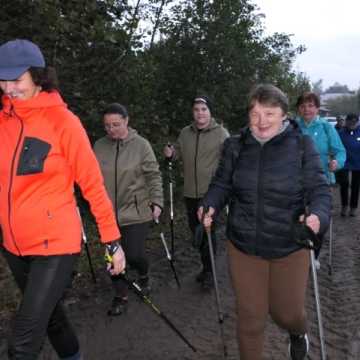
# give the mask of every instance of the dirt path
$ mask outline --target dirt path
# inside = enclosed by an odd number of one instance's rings
[[[178,249],[176,265],[182,286],[178,291],[167,261],[162,258],[162,249],[156,248],[150,251],[149,255],[153,259],[152,272],[154,289],[152,297],[153,302],[160,308],[197,349],[197,353],[193,353],[189,347],[147,306],[140,302],[133,293],[130,297],[130,305],[127,313],[117,318],[111,318],[105,315],[112,297],[108,277],[102,271],[98,271],[99,284],[76,292],[77,303],[68,306],[69,313],[78,332],[85,360],[101,359],[116,360],[126,359],[133,360],[161,359],[172,360],[214,360],[222,359],[222,350],[217,319],[214,293],[203,293],[194,279],[199,269],[198,259],[186,240],[177,238]],[[333,273],[331,278],[328,274],[328,242],[325,243],[321,255],[321,268],[318,274],[328,356],[329,360],[360,360],[360,241],[359,218],[340,218],[338,205],[334,212],[334,240],[335,244]],[[228,277],[226,256],[223,245],[217,262],[219,283],[225,316],[224,329],[229,354],[228,360],[238,359],[235,331],[234,299]],[[279,329],[270,320],[266,332],[265,359],[287,360],[287,334]],[[310,329],[311,349],[309,359],[320,359],[312,283],[310,281],[307,305]],[[53,360],[57,358],[51,348],[47,343],[41,356],[40,360]],[[0,357],[2,360],[1,347],[4,351],[4,339],[0,344]]]

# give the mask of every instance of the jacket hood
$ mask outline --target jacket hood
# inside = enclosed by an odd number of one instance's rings
[[[124,142],[122,143],[126,143],[133,140],[138,133],[136,132],[138,131],[130,127],[128,129],[128,135],[125,139],[121,140]]]
[[[133,140],[138,134],[137,130],[134,129],[130,127],[128,127],[128,136],[124,139],[119,139],[120,143],[125,144]],[[118,139],[112,139],[108,136],[105,136],[105,139],[112,144],[116,144],[117,140]]]
[[[308,123],[300,116],[298,116],[297,115],[296,120],[301,126],[301,127],[305,127],[309,128],[315,126],[316,126],[320,123],[327,120],[322,119],[319,115],[318,115]]]
[[[29,111],[57,107],[67,107],[60,95],[57,91],[48,92],[42,91],[36,96],[30,99],[26,100],[12,99],[7,95],[3,95],[2,100],[3,109],[2,111],[6,114],[10,114],[12,109],[15,111],[17,115],[22,116],[26,119],[26,115]]]

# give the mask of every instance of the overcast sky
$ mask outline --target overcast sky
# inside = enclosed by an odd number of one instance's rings
[[[260,7],[260,12],[264,13],[266,17],[264,21],[267,35],[276,32],[283,32],[289,34],[293,34],[292,41],[294,45],[302,44],[306,46],[306,52],[298,56],[295,66],[296,70],[306,73],[312,82],[323,79],[323,90],[337,82],[347,86],[352,90],[358,89],[360,85],[360,0],[344,0],[340,1],[330,0],[251,0]]]

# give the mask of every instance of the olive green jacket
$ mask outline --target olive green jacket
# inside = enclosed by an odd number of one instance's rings
[[[137,134],[136,130],[129,128],[129,134],[127,138],[123,140],[112,140],[106,136],[98,140],[94,146],[94,150],[100,165],[107,191],[115,209],[117,209],[117,218],[120,226],[146,222],[152,220],[151,204],[155,204],[163,208],[163,196],[162,179],[157,160],[150,144],[146,139]],[[117,177],[117,189],[115,182],[116,175]],[[114,198],[117,191],[117,199]],[[117,208],[115,205],[115,199],[117,203]],[[117,168],[117,175],[114,173]]]
[[[191,198],[201,198],[207,192],[210,181],[216,170],[220,156],[223,142],[229,135],[227,130],[213,119],[211,119],[209,126],[199,131],[194,123],[183,128],[177,140],[178,146],[183,163],[184,187],[184,196]]]

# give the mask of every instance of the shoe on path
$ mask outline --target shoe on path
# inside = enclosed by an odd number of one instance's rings
[[[206,271],[202,270],[196,275],[195,280],[196,278],[196,282],[201,283],[203,282],[206,275]]]
[[[204,275],[203,280],[201,283],[202,289],[205,291],[209,291],[214,288],[214,281],[213,276],[211,271],[207,271],[209,272],[204,272]]]
[[[354,208],[350,208],[349,216],[354,217],[356,216],[356,210],[358,209]]]
[[[347,215],[347,206],[342,206],[340,214],[343,218],[344,217]]]
[[[108,311],[108,315],[111,316],[118,316],[122,314],[127,311],[128,303],[128,298],[126,298],[115,296],[113,299],[111,307]]]
[[[309,342],[307,334],[300,335],[296,335],[290,334],[289,352],[290,358],[292,360],[304,360],[309,350]]]

